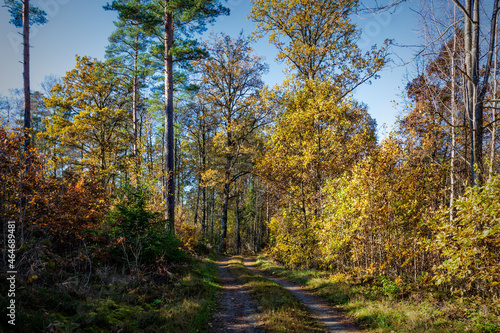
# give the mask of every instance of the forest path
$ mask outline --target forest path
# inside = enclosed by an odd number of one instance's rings
[[[237,332],[247,332],[256,333],[265,332],[258,317],[258,310],[257,306],[249,294],[248,290],[244,287],[243,283],[232,275],[228,268],[229,262],[231,258],[227,257],[219,259],[216,263],[221,281],[220,282],[223,289],[221,297],[219,300],[219,311],[214,315],[214,320],[211,324],[211,332],[226,332],[230,333]]]
[[[329,331],[342,333],[361,332],[352,322],[338,311],[323,300],[315,296],[305,288],[281,277],[276,277],[265,273],[256,267],[256,259],[251,257],[245,257],[243,261],[244,265],[251,271],[277,283],[292,294],[296,298],[312,313],[313,318],[322,323]]]

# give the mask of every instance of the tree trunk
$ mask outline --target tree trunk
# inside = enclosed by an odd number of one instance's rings
[[[227,226],[227,220],[228,206],[230,190],[230,181],[229,177],[230,177],[229,171],[226,171],[225,176],[223,199],[222,215],[221,222],[221,230],[219,246],[219,253],[223,253],[226,249]]]
[[[255,203],[255,208],[254,223],[254,227],[253,242],[254,252],[257,253],[259,249],[258,246],[258,193],[256,183],[254,183]]]
[[[494,170],[493,168],[495,161],[496,147],[497,123],[496,125],[497,115],[497,107],[498,103],[496,101],[497,99],[497,75],[498,53],[498,45],[497,47],[498,39],[498,34],[495,30],[495,39],[494,46],[495,44],[494,55],[493,78],[494,80],[493,99],[495,102],[493,102],[493,120],[491,132],[491,143],[489,175],[490,182],[494,174]],[[497,18],[497,22],[495,22],[495,26],[499,25],[498,24],[498,16]]]
[[[450,222],[452,222],[454,218],[454,212],[453,208],[455,195],[455,158],[456,144],[455,123],[455,119],[457,108],[455,96],[456,92],[456,79],[455,64],[456,42],[456,38],[457,34],[455,30],[454,35],[453,48],[450,53],[449,51],[451,63],[451,128],[451,137],[452,141],[451,148],[450,175],[450,193],[449,210],[449,214]],[[454,23],[456,14],[454,11]]]
[[[195,226],[198,222],[198,218],[199,214],[198,212],[199,210],[200,194],[201,190],[201,186],[199,185],[201,181],[201,177],[200,176],[198,180],[197,193],[195,207],[195,211],[194,222]],[[202,228],[203,230],[203,227]]]
[[[231,166],[233,161],[231,153],[233,145],[231,131],[228,131],[227,136],[227,147],[228,151],[226,154],[226,161],[224,177],[224,182],[223,205],[221,224],[221,234],[219,246],[219,253],[223,253],[226,249],[227,226],[227,222],[228,204],[230,191],[231,179]],[[232,118],[228,117],[228,128],[231,128],[231,119]]]
[[[239,197],[239,192],[236,196],[235,210],[236,218],[235,237],[235,253],[238,254],[240,253],[241,243],[240,223],[240,219],[239,204],[240,204]]]
[[[138,151],[137,140],[138,136],[137,123],[138,123],[137,118],[137,87],[138,83],[137,82],[138,54],[138,46],[137,44],[139,40],[139,36],[137,33],[135,41],[136,41],[134,57],[134,62],[133,85],[133,97],[132,104],[133,126],[133,155],[136,160],[137,165],[141,164],[140,163],[140,159],[138,159]]]
[[[478,100],[479,86],[479,75],[478,71],[479,53],[479,0],[473,0],[472,31],[472,46],[471,50],[472,54],[472,69],[473,97],[473,116],[472,114],[473,128],[473,158],[474,162],[472,167],[473,169],[473,185],[480,185],[482,182],[482,159],[483,123],[483,108],[482,101]]]
[[[207,204],[206,191],[206,187],[203,187],[202,190],[202,214],[201,223],[202,231],[202,235],[206,237],[207,235],[207,229],[206,225],[207,217]]]
[[[182,207],[183,201],[183,199],[181,189],[180,165],[181,161],[181,155],[182,153],[181,148],[181,144],[179,139],[175,139],[174,142],[174,172],[175,178],[174,176],[176,194],[175,197]]]
[[[207,237],[207,209],[208,207],[207,203],[206,188],[207,187],[203,186],[202,191],[202,219],[201,223],[203,235]],[[206,126],[203,126],[202,139],[201,150],[201,154],[202,172],[206,172],[206,134],[205,132]],[[201,186],[201,176],[200,179],[199,186]]]
[[[266,242],[269,242],[270,234],[270,219],[269,202],[269,190],[267,184],[266,186]]]
[[[174,169],[174,147],[173,104],[173,59],[170,53],[173,41],[173,17],[168,8],[169,0],[165,0],[164,17],[164,32],[165,54],[164,62],[165,80],[165,152],[165,196],[167,227],[170,233],[175,233],[175,192]]]
[[[466,109],[469,122],[471,141],[470,172],[472,185],[482,185],[484,176],[483,146],[484,126],[483,122],[484,104],[486,94],[491,70],[495,39],[497,28],[498,0],[494,0],[491,22],[490,38],[488,48],[487,61],[487,65],[479,72],[480,40],[480,11],[479,0],[466,0],[465,5],[461,8],[465,14],[464,29],[466,81]],[[480,73],[483,77],[483,82],[479,85],[479,77]]]
[[[211,198],[210,219],[210,241],[212,244],[215,243],[214,236],[214,221],[215,203],[215,188],[212,189]]]
[[[472,8],[472,0],[466,0],[465,5],[464,34],[465,62],[466,78],[466,112],[468,116],[470,135],[471,139],[470,174],[471,184],[475,184],[474,156],[475,158],[474,149],[474,117],[473,113],[474,107],[474,86],[472,78],[473,78],[473,69],[472,62],[473,64],[472,49],[472,24],[471,20]]]
[[[30,147],[30,138],[29,131],[31,127],[31,110],[30,87],[30,63],[29,34],[29,0],[24,0],[22,9],[23,31],[23,73],[24,95],[24,121],[25,137],[25,141],[24,145],[25,153],[28,154]],[[28,170],[30,162],[28,157],[26,167]]]

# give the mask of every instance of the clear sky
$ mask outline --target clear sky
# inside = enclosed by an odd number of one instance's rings
[[[31,34],[31,90],[38,90],[45,77],[52,74],[62,76],[75,66],[75,54],[103,59],[108,37],[114,29],[113,21],[116,17],[116,13],[102,10],[102,6],[106,4],[107,0],[31,0],[32,4],[40,7],[47,12],[49,22],[42,26],[33,26]],[[406,74],[412,72],[412,66],[396,66],[402,63],[400,59],[411,61],[414,50],[406,48],[392,47],[393,58],[396,62],[380,73],[381,78],[359,88],[355,93],[355,98],[367,104],[371,115],[376,119],[379,127],[385,123],[390,128],[393,124],[400,109],[395,107],[393,101],[400,104],[402,92],[406,83]],[[417,16],[410,8],[418,6],[415,2],[409,1],[393,13],[384,13],[377,15],[364,15],[355,19],[363,33],[360,43],[365,50],[372,44],[380,44],[387,38],[394,39],[397,44],[418,44]],[[22,88],[22,51],[20,31],[8,22],[10,17],[6,7],[0,7],[0,94],[7,95],[9,89]],[[208,27],[207,36],[210,31],[223,32],[235,36],[242,30],[249,35],[254,29],[253,23],[247,19],[251,7],[250,0],[230,0],[224,3],[232,11],[230,16],[218,18],[216,24]],[[284,66],[275,62],[276,50],[265,38],[253,45],[257,54],[265,56],[270,68],[269,74],[265,78],[267,84],[272,85],[282,83]]]

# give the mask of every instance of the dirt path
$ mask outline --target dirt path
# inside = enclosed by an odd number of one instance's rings
[[[303,287],[284,279],[266,274],[255,267],[255,258],[244,258],[244,265],[253,272],[273,281],[279,284],[305,305],[312,314],[314,318],[322,323],[329,330],[333,332],[345,333],[356,332],[362,332],[344,316],[338,311],[319,298],[313,295]]]
[[[236,279],[228,270],[228,263],[231,258],[222,258],[215,264],[217,265],[223,288],[222,294],[218,304],[219,310],[216,314],[211,325],[211,332],[246,332],[257,333],[264,332],[258,314],[257,306],[253,301],[250,295],[241,282]]]

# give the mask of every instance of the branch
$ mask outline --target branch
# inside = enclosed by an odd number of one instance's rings
[[[473,20],[468,12],[458,0],[452,0],[455,5],[459,8],[468,19],[472,24],[473,22]]]
[[[500,118],[497,119],[491,122],[484,126],[484,128],[487,128],[500,121]]]

